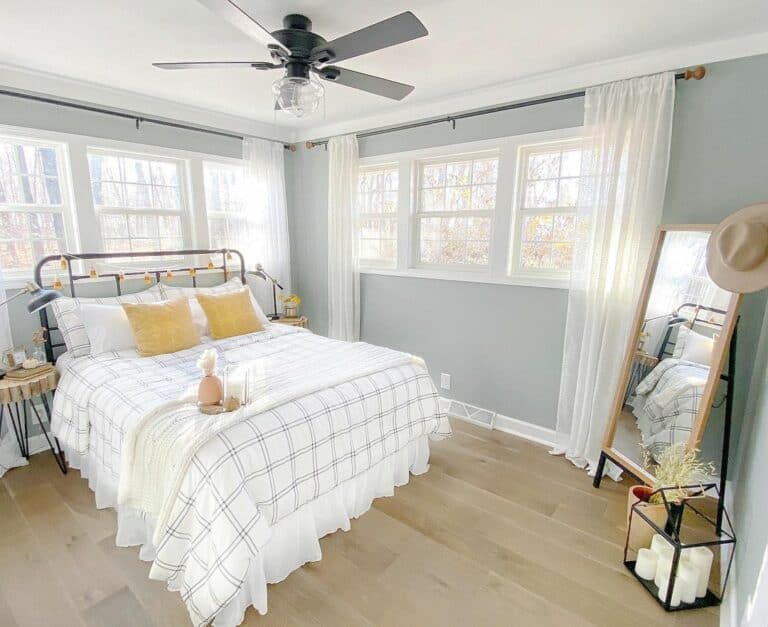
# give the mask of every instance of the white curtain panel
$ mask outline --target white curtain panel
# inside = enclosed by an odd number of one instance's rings
[[[287,216],[284,165],[284,148],[282,144],[254,138],[244,138],[243,143],[243,158],[245,170],[245,183],[248,212],[236,236],[236,240],[232,245],[243,253],[249,270],[253,269],[256,263],[262,263],[266,272],[276,278],[284,288],[284,294],[290,294],[291,287],[290,246]],[[261,307],[269,314],[273,311],[272,285],[255,276],[247,279]],[[281,304],[278,300],[278,312]],[[281,293],[278,289],[278,299]]]
[[[347,341],[355,341],[359,339],[360,320],[359,269],[357,236],[356,199],[359,157],[357,139],[355,135],[332,137],[328,143],[329,165],[328,228],[328,291],[329,337]]]
[[[563,454],[575,464],[594,473],[617,384],[632,319],[656,229],[661,219],[668,167],[676,80],[671,72],[589,88],[586,92],[581,187],[578,214],[579,233],[574,252],[574,263],[570,285],[554,454]],[[619,476],[618,468],[612,467],[609,472],[615,479]]]
[[[28,464],[26,460],[21,454],[10,421],[7,408],[6,407],[0,429],[0,477],[2,477],[8,469]],[[7,306],[0,306],[0,350],[2,355],[14,346],[11,333]],[[0,302],[4,301],[7,297],[2,269],[0,267]]]

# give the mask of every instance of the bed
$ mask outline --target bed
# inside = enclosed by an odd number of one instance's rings
[[[266,323],[262,331],[219,340],[203,339],[201,345],[170,354],[141,358],[132,348],[90,355],[68,349],[56,362],[61,377],[54,400],[51,426],[73,468],[78,468],[95,493],[97,507],[117,509],[117,545],[140,546],[140,558],[153,561],[150,574],[181,594],[193,624],[238,625],[249,605],[267,613],[267,584],[281,581],[302,564],[322,558],[318,538],[339,529],[348,530],[352,519],[368,511],[374,498],[392,495],[395,488],[428,469],[429,440],[448,437],[452,430],[440,408],[437,392],[423,361],[410,355],[362,343],[345,343],[317,336],[302,328]],[[221,363],[249,367],[250,402],[239,410],[216,416],[203,415],[193,401],[200,370],[195,366],[202,350],[214,347]],[[222,265],[209,270],[226,272],[226,260],[237,250],[142,253],[142,257],[221,255]],[[83,277],[70,271],[70,290]],[[59,258],[42,259],[37,270],[38,283],[43,265]],[[89,255],[71,255],[70,267]],[[47,347],[52,352],[65,343],[53,341]],[[159,284],[161,270],[151,270]],[[119,293],[123,277],[115,282]]]
[[[699,410],[704,389],[709,378],[711,353],[726,312],[722,310],[693,303],[685,303],[676,309],[666,322],[666,327],[660,341],[655,365],[639,382],[627,400],[641,433],[643,449],[655,460],[669,446],[682,442],[688,442]]]

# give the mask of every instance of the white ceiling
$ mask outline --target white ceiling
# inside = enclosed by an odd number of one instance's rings
[[[293,127],[299,134],[348,125],[354,120],[392,120],[407,111],[413,116],[445,98],[489,92],[497,85],[570,68],[599,64],[613,59],[680,49],[704,50],[700,44],[751,37],[760,52],[768,51],[768,38],[753,36],[768,32],[768,3],[764,0],[649,0],[634,2],[611,0],[483,0],[399,0],[388,3],[356,0],[240,0],[240,5],[271,30],[280,28],[284,13],[301,12],[312,18],[314,29],[328,40],[406,10],[412,10],[430,30],[428,37],[346,61],[341,66],[415,85],[416,89],[402,104],[337,85],[326,86],[326,113],[300,122],[274,112],[270,83],[281,76],[280,71],[261,72],[250,69],[170,72],[152,68],[153,61],[269,60],[265,50],[194,0],[35,0],[28,2],[0,0],[0,59],[4,64],[86,82],[83,87],[105,86],[280,127]]]

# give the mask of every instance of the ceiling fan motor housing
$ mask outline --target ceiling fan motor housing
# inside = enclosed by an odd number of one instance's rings
[[[313,49],[326,43],[326,39],[315,33],[311,32],[312,24],[311,20],[304,15],[296,14],[291,14],[284,17],[283,24],[284,28],[270,33],[276,39],[290,50],[290,55],[286,61],[290,62],[303,61],[310,62],[310,54]]]

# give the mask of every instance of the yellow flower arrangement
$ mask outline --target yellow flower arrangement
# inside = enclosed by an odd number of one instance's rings
[[[297,295],[293,294],[286,295],[281,295],[280,299],[282,303],[290,305],[298,306],[301,302],[301,298]]]

